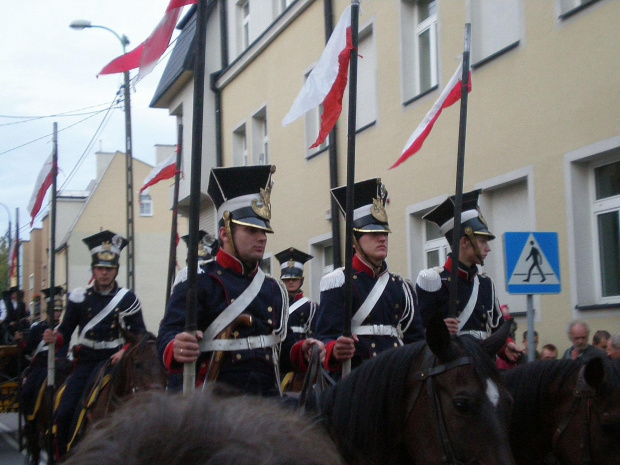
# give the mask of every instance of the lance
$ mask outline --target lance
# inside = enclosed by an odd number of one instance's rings
[[[345,267],[344,271],[345,281],[344,287],[345,303],[345,326],[343,334],[346,337],[352,337],[351,329],[353,284],[352,279],[353,243],[353,226],[355,163],[356,117],[357,75],[358,31],[359,0],[352,0],[351,7],[351,39],[349,85],[348,141],[347,150],[347,174],[345,220]],[[349,360],[342,364],[342,377],[348,375],[351,370],[351,361]]]
[[[188,286],[185,331],[195,336],[197,328],[196,320],[197,294],[197,275],[198,257],[196,251],[198,247],[199,221],[201,197],[202,132],[203,128],[203,109],[205,74],[206,29],[208,16],[207,0],[198,0],[197,5],[194,81],[191,166],[189,219],[188,258]],[[183,383],[183,393],[190,393],[195,389],[196,375],[196,362],[184,364]]]
[[[49,300],[47,303],[47,321],[49,329],[54,330],[55,285],[55,234],[56,230],[57,176],[58,149],[57,134],[57,122],[53,123],[53,152],[52,175],[51,211],[50,216],[50,281]],[[54,408],[55,362],[55,344],[48,344],[48,351],[47,380],[46,392],[49,418],[53,418]],[[50,426],[48,434],[48,463],[53,465],[54,459],[54,455],[53,432]]]
[[[471,23],[466,23],[462,67],[461,90],[461,99],[459,129],[455,196],[453,237],[451,246],[453,262],[451,273],[449,308],[449,317],[453,318],[457,318],[458,275],[459,259],[459,253],[461,233],[461,222],[464,168],[467,113],[469,74],[470,53]]]
[[[177,245],[176,239],[178,235],[178,208],[179,186],[181,167],[183,133],[183,126],[181,123],[178,127],[178,137],[176,157],[176,171],[175,176],[172,215],[170,240],[169,259],[168,274],[166,296],[166,308],[170,297],[175,271],[175,266],[177,259],[176,253]]]

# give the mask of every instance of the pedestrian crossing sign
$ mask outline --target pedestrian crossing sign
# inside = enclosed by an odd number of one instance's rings
[[[561,283],[559,261],[558,234],[554,232],[505,232],[504,237],[504,243],[506,270],[507,291],[512,294],[556,294],[561,292]]]

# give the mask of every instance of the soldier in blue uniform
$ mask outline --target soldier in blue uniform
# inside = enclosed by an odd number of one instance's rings
[[[62,456],[65,452],[77,422],[79,401],[83,393],[103,364],[110,358],[113,365],[120,360],[126,348],[121,332],[121,328],[137,335],[143,334],[146,330],[142,315],[140,299],[130,290],[117,285],[116,279],[121,251],[128,243],[126,239],[110,231],[106,230],[82,240],[88,247],[92,257],[91,267],[94,278],[92,285],[85,288],[74,289],[69,295],[66,313],[57,330],[45,329],[44,340],[48,343],[55,343],[58,348],[68,345],[76,328],[78,332],[77,342],[74,348],[74,371],[67,380],[67,384],[56,414],[58,452]]]
[[[423,270],[419,273],[416,284],[420,310],[424,325],[437,309],[445,316],[444,320],[451,334],[468,334],[479,339],[484,339],[501,326],[504,320],[496,294],[493,280],[484,273],[479,273],[478,265],[483,265],[490,250],[489,242],[496,237],[490,232],[478,206],[479,189],[463,194],[461,221],[461,236],[459,244],[459,265],[458,272],[459,280],[457,302],[457,318],[449,317],[449,305],[450,283],[453,264],[452,254],[450,254],[444,266]],[[454,195],[425,215],[424,219],[438,225],[441,232],[452,246],[454,219]],[[510,337],[508,342],[498,355],[511,362],[515,362],[523,352]]]
[[[289,316],[288,325],[291,331],[290,336],[294,341],[298,342],[313,335],[316,321],[314,318],[318,305],[304,296],[302,288],[304,281],[304,264],[314,257],[292,247],[290,247],[274,255],[280,263],[281,272],[280,278],[284,283],[288,292],[289,304]],[[300,391],[303,385],[304,372],[289,372],[283,381],[283,391]]]
[[[211,169],[208,192],[217,209],[219,248],[215,260],[204,264],[205,273],[197,281],[197,324],[199,330],[195,336],[185,331],[187,281],[178,283],[169,301],[158,335],[158,351],[169,372],[181,372],[185,363],[197,362],[197,383],[216,380],[228,384],[246,393],[265,395],[280,395],[279,361],[286,369],[293,364],[303,366],[314,344],[321,343],[310,338],[297,343],[289,336],[287,291],[282,283],[264,274],[260,267],[267,241],[267,233],[273,233],[270,225],[271,211],[270,199],[272,184],[271,177],[276,167],[265,165]]]
[[[416,294],[412,284],[409,280],[388,271],[386,260],[388,253],[388,235],[390,231],[385,205],[388,191],[378,178],[355,183],[353,226],[355,253],[353,259],[353,316],[351,324],[352,338],[342,336],[345,326],[344,273],[342,267],[322,277],[320,286],[321,294],[316,326],[316,336],[326,344],[325,368],[333,372],[340,371],[342,361],[351,360],[351,369],[385,350],[423,339],[424,332],[417,306]],[[346,200],[346,187],[339,187],[331,191],[343,213]]]
[[[20,406],[22,413],[29,423],[34,420],[35,408],[42,387],[47,377],[48,355],[48,346],[43,340],[44,331],[49,328],[47,314],[49,310],[53,308],[54,315],[53,320],[55,326],[59,323],[63,309],[63,290],[61,286],[54,286],[54,306],[50,302],[50,288],[42,289],[46,302],[45,306],[47,310],[41,312],[41,318],[32,324],[26,337],[22,338],[23,334],[19,332],[15,334],[16,341],[22,344],[22,351],[30,360],[30,365],[24,372],[21,389]],[[70,371],[70,362],[62,354],[58,354],[55,364],[57,382],[59,373]],[[25,424],[28,428],[30,423]]]

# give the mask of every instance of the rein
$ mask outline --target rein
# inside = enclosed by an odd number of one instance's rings
[[[580,369],[575,389],[573,392],[574,401],[568,412],[563,416],[554,433],[552,441],[552,449],[555,456],[558,449],[558,443],[560,438],[580,408],[583,414],[583,424],[582,465],[591,465],[590,430],[590,409],[592,404],[592,400],[596,394],[594,390],[586,382],[584,378],[584,365]]]
[[[418,399],[425,383],[427,383],[427,390],[432,408],[437,422],[440,442],[442,446],[444,456],[442,462],[449,465],[464,465],[464,463],[456,459],[447,430],[446,424],[441,405],[435,385],[434,377],[440,375],[457,367],[473,364],[472,358],[468,356],[463,356],[441,365],[435,365],[437,358],[427,347],[425,354],[425,358],[422,364],[421,370],[417,372],[413,375],[414,379],[420,382],[417,389],[412,396],[407,406],[406,414],[405,418],[409,418]]]

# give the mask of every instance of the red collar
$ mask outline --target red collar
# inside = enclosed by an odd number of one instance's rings
[[[459,278],[465,280],[472,280],[478,273],[478,267],[474,264],[472,267],[468,268],[462,263],[459,263],[458,274]],[[448,258],[444,266],[444,268],[450,272],[452,272],[452,256],[448,256]]]
[[[303,298],[304,296],[303,291],[300,290],[294,297],[293,300],[292,298],[293,302],[295,302]]]
[[[244,274],[244,267],[241,261],[236,257],[226,252],[220,248],[216,256],[216,261],[223,267],[231,270],[239,274]],[[253,277],[258,270],[258,262],[254,269],[247,273],[248,277]]]
[[[387,272],[387,265],[384,261],[381,271],[377,276],[375,273],[373,267],[363,260],[358,254],[354,254],[353,258],[352,265],[354,271],[361,272],[365,273],[374,278],[376,278],[381,275]]]

